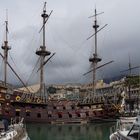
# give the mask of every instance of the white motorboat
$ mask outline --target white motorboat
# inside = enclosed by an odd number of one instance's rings
[[[19,121],[17,122],[19,123],[15,123],[15,121],[12,121],[11,125],[10,126],[6,125],[8,124],[6,120],[1,121],[0,124],[0,140],[30,140],[29,138],[26,130],[23,123],[23,118]]]
[[[110,135],[110,140],[140,140],[140,116],[136,116],[138,117],[123,117],[118,120],[117,123],[116,131]]]

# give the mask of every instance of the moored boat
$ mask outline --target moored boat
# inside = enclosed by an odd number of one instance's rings
[[[117,124],[115,132],[113,132],[110,136],[110,140],[139,140],[140,136],[139,134],[140,130],[140,116],[136,117],[121,117],[117,122]]]
[[[24,126],[23,122],[23,118],[19,120],[19,118],[17,123],[17,119],[11,121],[11,123],[8,127],[8,121],[4,119],[2,119],[2,121],[0,123],[0,140],[12,140],[10,139],[15,140],[30,140],[28,136],[28,134]]]
[[[0,83],[0,105],[1,103],[0,111],[0,115],[9,120],[13,117],[24,117],[25,121],[32,122],[36,122],[59,123],[86,123],[96,121],[98,120],[107,121],[111,119],[116,117],[119,112],[120,108],[116,108],[114,104],[109,102],[105,101],[106,100],[103,96],[102,99],[98,95],[96,98],[95,81],[95,73],[97,62],[101,62],[101,59],[97,57],[97,52],[94,53],[92,58],[89,59],[90,62],[94,63],[94,76],[93,89],[92,96],[90,93],[90,101],[88,98],[85,102],[76,100],[72,100],[62,99],[58,100],[48,99],[46,95],[45,85],[44,80],[44,66],[54,54],[51,56],[46,60],[44,59],[52,53],[46,49],[45,40],[45,25],[49,18],[52,12],[51,10],[50,14],[46,14],[46,2],[44,5],[43,12],[41,16],[43,19],[43,24],[41,30],[43,33],[43,39],[42,43],[44,44],[40,46],[40,47],[36,52],[36,53],[40,58],[40,69],[39,67],[40,75],[40,88],[37,93],[33,94],[31,94],[28,88],[21,79],[15,72],[13,68],[12,69],[10,65],[7,60],[8,45],[8,41],[6,39],[5,44],[3,47],[5,56],[1,55],[5,61],[5,82]],[[23,84],[27,90],[27,92],[25,92],[18,90],[13,90],[6,82],[6,65],[9,65],[9,66]],[[98,15],[95,9],[95,24],[93,27],[95,30],[95,35],[96,37],[97,28],[100,26],[97,23],[96,16]],[[102,100],[97,100],[97,98],[99,98]],[[97,43],[97,38],[96,40],[96,45]]]

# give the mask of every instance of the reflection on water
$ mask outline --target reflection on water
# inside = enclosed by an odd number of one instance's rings
[[[102,124],[93,124],[75,125],[58,125],[40,124],[29,124],[27,125],[27,129],[29,136],[31,140],[107,140],[109,139],[110,127],[111,127],[115,124],[113,123],[106,123]]]

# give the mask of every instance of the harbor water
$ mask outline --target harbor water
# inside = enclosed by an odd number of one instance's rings
[[[29,136],[31,140],[109,140],[110,130],[114,125],[115,127],[115,123],[101,123],[99,124],[79,124],[59,125],[41,124],[27,124],[27,129]]]

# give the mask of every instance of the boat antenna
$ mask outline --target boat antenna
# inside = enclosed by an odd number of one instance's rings
[[[42,46],[40,46],[40,47],[36,52],[37,55],[40,56],[41,60],[40,58],[40,95],[41,97],[44,92],[44,98],[45,96],[45,90],[44,75],[44,64],[43,66],[45,59],[45,57],[50,55],[52,53],[48,51],[47,51],[45,43],[45,25],[47,22],[52,12],[48,15],[47,13],[46,15],[46,1],[44,4],[43,10],[43,14],[42,12],[41,16],[43,19],[43,24],[39,32],[41,32],[42,30],[43,34],[43,39]]]
[[[2,44],[2,48],[4,51],[4,59],[3,57],[4,61],[4,83],[6,87],[7,79],[7,65],[8,55],[8,51],[11,49],[8,45],[8,32],[9,34],[8,27],[8,10],[6,10],[6,15],[5,28],[5,34],[6,32],[5,36],[5,40],[3,46]]]

